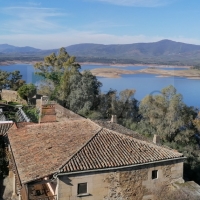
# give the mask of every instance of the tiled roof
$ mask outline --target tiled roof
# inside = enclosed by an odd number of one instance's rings
[[[65,172],[70,172],[88,170],[102,169],[114,167],[120,167],[138,164],[147,164],[150,162],[160,161],[170,159],[180,158],[184,156],[176,151],[174,151],[139,139],[135,139],[139,136],[134,132],[127,129],[124,129],[120,126],[111,124],[106,126],[102,124],[103,128],[89,119],[81,119],[77,120],[73,119],[67,121],[29,125],[16,129],[9,130],[8,135],[9,140],[20,178],[22,183],[26,183],[52,174],[60,171]],[[120,131],[120,133],[114,131]]]
[[[126,166],[137,164],[140,164],[152,162],[164,160],[176,158],[183,157],[183,155],[173,150],[166,149],[162,147],[143,141],[133,138],[133,137],[118,133],[104,128],[92,138],[93,139],[77,153],[67,162],[65,166],[61,168],[61,172],[69,172],[89,170],[106,168]]]
[[[21,181],[23,183],[43,177],[52,174],[58,170],[60,166],[61,166],[84,145],[101,129],[98,125],[88,120],[72,120],[74,121],[60,122],[48,123],[32,125],[28,125],[24,127],[16,129],[13,129],[8,132],[8,136],[13,154]]]
[[[56,117],[57,121],[65,121],[81,119],[86,119],[84,118],[70,110],[61,106],[62,105],[56,104],[55,105]]]
[[[115,132],[121,133],[134,137],[134,138],[147,141],[147,138],[137,132],[131,130],[117,123],[114,123],[110,121],[106,120],[94,120],[94,122],[98,124],[100,126],[106,128],[110,130],[117,131]]]

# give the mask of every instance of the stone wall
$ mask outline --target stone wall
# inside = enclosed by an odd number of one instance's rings
[[[59,176],[58,192],[58,196],[59,200],[78,200],[76,199],[94,200],[153,200],[153,195],[154,191],[164,184],[167,185],[177,180],[182,180],[183,174],[183,161],[173,161],[169,162],[164,162],[160,164],[153,164],[142,166],[104,172],[88,173],[83,174],[79,175],[69,176]],[[88,194],[82,198],[77,196],[78,183],[87,183],[87,190]],[[158,170],[158,178],[152,179],[152,170]]]
[[[1,99],[6,101],[9,102],[16,102],[22,104],[27,104],[27,102],[20,97],[17,92],[18,91],[6,90],[3,89],[1,93]]]

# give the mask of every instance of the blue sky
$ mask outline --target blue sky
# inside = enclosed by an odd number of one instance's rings
[[[63,46],[68,46],[73,44],[84,43],[117,44],[127,44],[141,42],[152,42],[164,39],[168,39],[194,44],[200,44],[200,0],[57,0],[35,0],[31,1],[23,0],[0,0],[0,44],[9,44],[17,46],[30,46],[42,49],[46,49],[59,48]]]

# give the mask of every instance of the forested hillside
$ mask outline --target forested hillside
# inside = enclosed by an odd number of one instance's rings
[[[101,44],[79,44],[73,45],[66,47],[67,52],[72,55],[76,56],[78,62],[90,62],[113,63],[117,63],[140,64],[138,63],[146,64],[185,65],[194,65],[199,64],[200,60],[200,45],[185,44],[185,43],[171,41],[169,40],[161,40],[163,41],[148,43],[120,44],[105,45]],[[20,60],[24,61],[41,60],[45,56],[53,52],[58,53],[58,49],[47,50],[43,50],[37,49],[30,47],[16,47],[9,45],[4,44],[0,46],[0,61],[13,60]]]

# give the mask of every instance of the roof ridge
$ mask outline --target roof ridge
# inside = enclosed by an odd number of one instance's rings
[[[64,165],[65,167],[70,161],[71,160],[86,146],[101,132],[102,129],[103,131],[103,128],[99,126],[99,128],[95,134],[82,146],[71,156],[70,157],[67,161],[58,168],[60,172],[63,167],[64,169]]]

